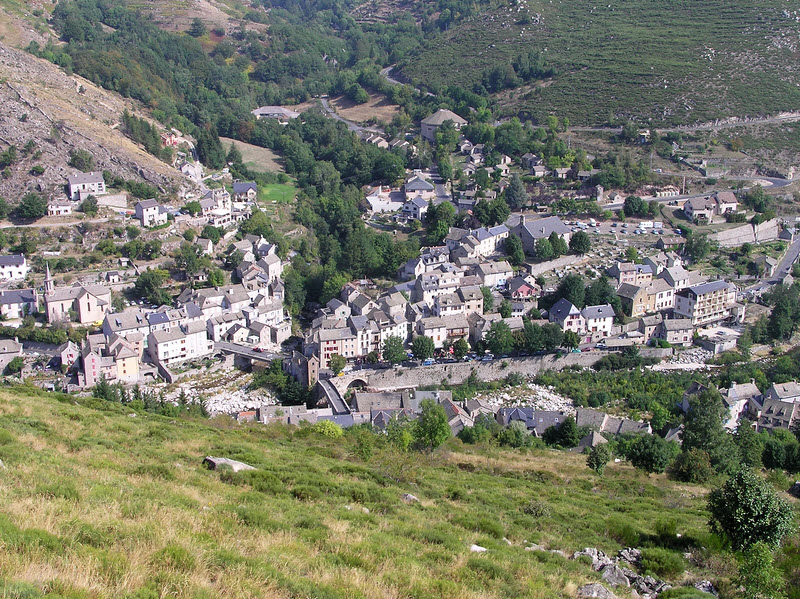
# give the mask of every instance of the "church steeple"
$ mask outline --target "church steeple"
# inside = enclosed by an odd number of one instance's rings
[[[54,283],[49,267],[49,261],[46,265],[46,275],[44,281],[44,288],[45,294],[51,294],[54,290]]]

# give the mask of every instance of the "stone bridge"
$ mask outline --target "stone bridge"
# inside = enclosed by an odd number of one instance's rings
[[[525,376],[533,376],[543,371],[550,370],[559,371],[571,366],[590,367],[607,353],[596,351],[582,353],[572,353],[563,355],[551,354],[519,358],[496,359],[491,362],[462,362],[393,369],[367,369],[346,373],[340,377],[335,377],[329,380],[341,394],[345,395],[348,389],[360,387],[375,390],[394,390],[441,384],[457,385],[466,381],[474,369],[479,380],[490,381],[504,378],[510,374],[515,373]]]

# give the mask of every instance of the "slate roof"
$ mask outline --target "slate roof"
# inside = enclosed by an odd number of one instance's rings
[[[104,182],[103,174],[100,172],[90,172],[88,173],[77,173],[76,175],[68,176],[67,179],[69,185],[90,184]]]
[[[613,308],[609,303],[604,305],[586,306],[581,312],[585,319],[598,319],[613,318],[615,314]]]
[[[561,219],[555,216],[545,218],[527,221],[521,227],[530,234],[535,239],[547,237],[554,232],[558,235],[570,233],[570,228],[561,221]]]
[[[24,254],[14,254],[12,255],[0,255],[0,266],[20,266],[25,263],[25,259]]]
[[[0,291],[0,304],[5,305],[10,305],[24,303],[31,303],[36,301],[36,296],[33,289],[22,289],[20,290],[6,290]]]
[[[251,189],[257,192],[257,184],[254,182],[233,182],[233,194],[243,194],[247,192]]]

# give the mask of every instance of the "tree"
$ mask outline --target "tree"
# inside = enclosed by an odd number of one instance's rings
[[[671,474],[677,479],[686,482],[701,484],[706,483],[714,475],[709,456],[707,452],[699,449],[693,448],[688,451],[684,451],[679,454],[671,467]]]
[[[430,451],[432,451],[446,441],[451,435],[451,430],[448,421],[447,415],[443,407],[431,400],[423,400],[420,404],[421,411],[419,417],[416,421],[413,432],[416,443],[420,448]]]
[[[669,442],[659,436],[655,435],[642,434],[633,444],[630,449],[627,457],[635,468],[644,470],[649,473],[663,473],[673,460],[678,450],[677,444],[673,442]]]
[[[587,457],[587,466],[593,470],[599,475],[602,476],[607,465],[611,458],[611,453],[607,445],[608,444],[599,444],[591,449]]]
[[[739,562],[737,584],[744,588],[743,599],[782,599],[786,598],[785,589],[785,583],[781,570],[775,567],[773,552],[765,542],[756,542],[742,556]]]
[[[489,313],[493,310],[494,306],[494,297],[490,288],[485,286],[480,287],[483,297],[483,313],[485,314]]]
[[[552,426],[545,430],[543,437],[544,441],[549,445],[556,445],[565,448],[572,448],[577,446],[583,436],[585,436],[586,430],[581,427],[578,427],[573,417],[569,415],[560,425]]]
[[[220,287],[225,285],[225,275],[223,271],[219,268],[215,268],[208,273],[208,285],[211,287]]]
[[[457,360],[461,360],[466,356],[470,349],[469,344],[465,338],[460,338],[453,344],[453,355]]]
[[[764,467],[771,469],[780,469],[784,468],[787,458],[787,453],[786,448],[781,440],[775,437],[770,437],[765,441],[762,457]]]
[[[94,170],[95,163],[92,154],[85,150],[81,149],[75,149],[69,151],[69,160],[68,165],[84,172],[90,172]]]
[[[635,216],[646,216],[648,213],[648,207],[646,202],[641,197],[635,196],[629,196],[624,200],[623,209],[624,214],[628,217]]]
[[[504,298],[499,306],[498,311],[502,318],[507,318],[511,317],[512,311],[512,305],[509,299]]]
[[[515,234],[511,233],[506,239],[505,244],[505,252],[511,265],[516,267],[521,265],[525,262],[524,248],[521,239]]]
[[[561,346],[563,342],[563,337],[564,333],[559,325],[555,323],[549,323],[541,327],[542,335],[542,341],[545,350],[551,352]]]
[[[584,280],[579,274],[569,274],[562,279],[556,291],[556,297],[566,299],[575,306],[580,309],[585,306],[585,296],[586,292]]]
[[[231,165],[241,165],[243,162],[243,158],[241,153],[237,146],[231,141],[228,152],[226,156],[226,162]]]
[[[184,239],[189,242],[193,242],[196,238],[196,234],[194,230],[192,229],[187,229],[183,234]]]
[[[564,337],[561,345],[567,349],[571,350],[577,348],[580,343],[580,338],[578,334],[570,330],[564,331]]]
[[[750,469],[742,468],[727,480],[725,484],[711,491],[708,500],[708,509],[711,514],[710,525],[712,532],[723,535],[728,539],[735,550],[747,549],[760,541],[771,548],[777,548],[784,537],[792,533],[794,529],[793,511],[791,505],[777,494],[767,482]]]
[[[684,452],[694,449],[705,451],[709,456],[712,466],[719,472],[730,472],[738,463],[738,453],[733,443],[733,439],[724,428],[724,423],[727,416],[727,410],[718,391],[712,387],[692,396],[689,400],[689,409],[685,418],[684,429],[681,434],[682,448]]]
[[[402,338],[398,336],[388,336],[384,342],[383,351],[383,359],[393,364],[398,364],[404,361],[407,357]]]
[[[222,234],[219,228],[211,225],[206,225],[202,230],[200,236],[211,241],[216,245],[220,240],[222,238]]]
[[[186,32],[192,37],[196,38],[204,36],[207,32],[207,28],[203,22],[199,17],[194,18],[188,31]]]
[[[537,240],[534,247],[534,255],[538,260],[545,261],[551,260],[555,257],[555,253],[549,239],[544,237]]]
[[[412,342],[411,349],[416,359],[423,360],[429,359],[434,355],[435,349],[435,345],[433,339],[423,335],[421,335],[414,338]]]
[[[137,296],[145,299],[152,304],[160,305],[162,304],[166,305],[171,304],[171,297],[163,287],[169,276],[166,270],[152,269],[141,273],[134,284],[134,291]]]
[[[99,208],[97,197],[90,195],[81,203],[80,207],[80,211],[89,216],[93,216],[97,215]]]
[[[23,358],[20,356],[16,356],[7,364],[5,370],[7,374],[15,374],[21,372],[24,365]]]
[[[499,433],[497,438],[500,445],[508,447],[517,448],[525,447],[531,443],[531,438],[528,432],[526,424],[518,420],[512,422]]]
[[[199,133],[197,137],[197,143],[196,148],[199,160],[208,167],[214,169],[219,169],[225,166],[226,155],[218,135],[216,127],[211,124],[207,124],[199,128]]]
[[[45,198],[35,193],[31,192],[26,194],[23,197],[17,209],[17,213],[20,218],[32,220],[33,219],[37,219],[47,215],[48,202]]]
[[[567,253],[569,248],[563,238],[556,233],[557,232],[552,232],[548,238],[550,244],[553,249],[554,257],[558,257]]]
[[[346,358],[340,354],[336,353],[331,356],[329,360],[329,366],[334,375],[337,375],[342,372],[342,371],[346,365]]]
[[[585,231],[578,231],[570,238],[569,249],[578,254],[583,255],[587,253],[591,250],[591,238]]]
[[[525,186],[518,174],[514,173],[508,186],[505,191],[505,201],[512,210],[520,209],[528,203],[529,199]]]
[[[514,347],[514,337],[507,323],[502,320],[494,321],[486,335],[486,341],[490,351],[496,355],[502,355],[510,353]]]
[[[195,200],[186,203],[184,207],[185,211],[192,216],[196,216],[202,212],[202,208],[199,202]]]

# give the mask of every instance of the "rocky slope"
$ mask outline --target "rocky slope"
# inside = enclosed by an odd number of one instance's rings
[[[43,192],[49,197],[64,197],[63,187],[67,176],[77,171],[68,165],[70,149],[88,150],[94,157],[97,170],[109,170],[128,179],[144,180],[157,186],[164,191],[176,190],[186,183],[178,171],[148,154],[119,131],[118,126],[123,111],[140,112],[135,104],[101,88],[76,75],[68,75],[53,64],[0,42],[0,136],[0,153],[12,145],[17,146],[19,158],[0,181],[0,195],[13,203],[29,191]],[[31,169],[38,164],[45,169],[42,175],[31,175]],[[32,140],[36,148],[25,155],[21,150]]]

